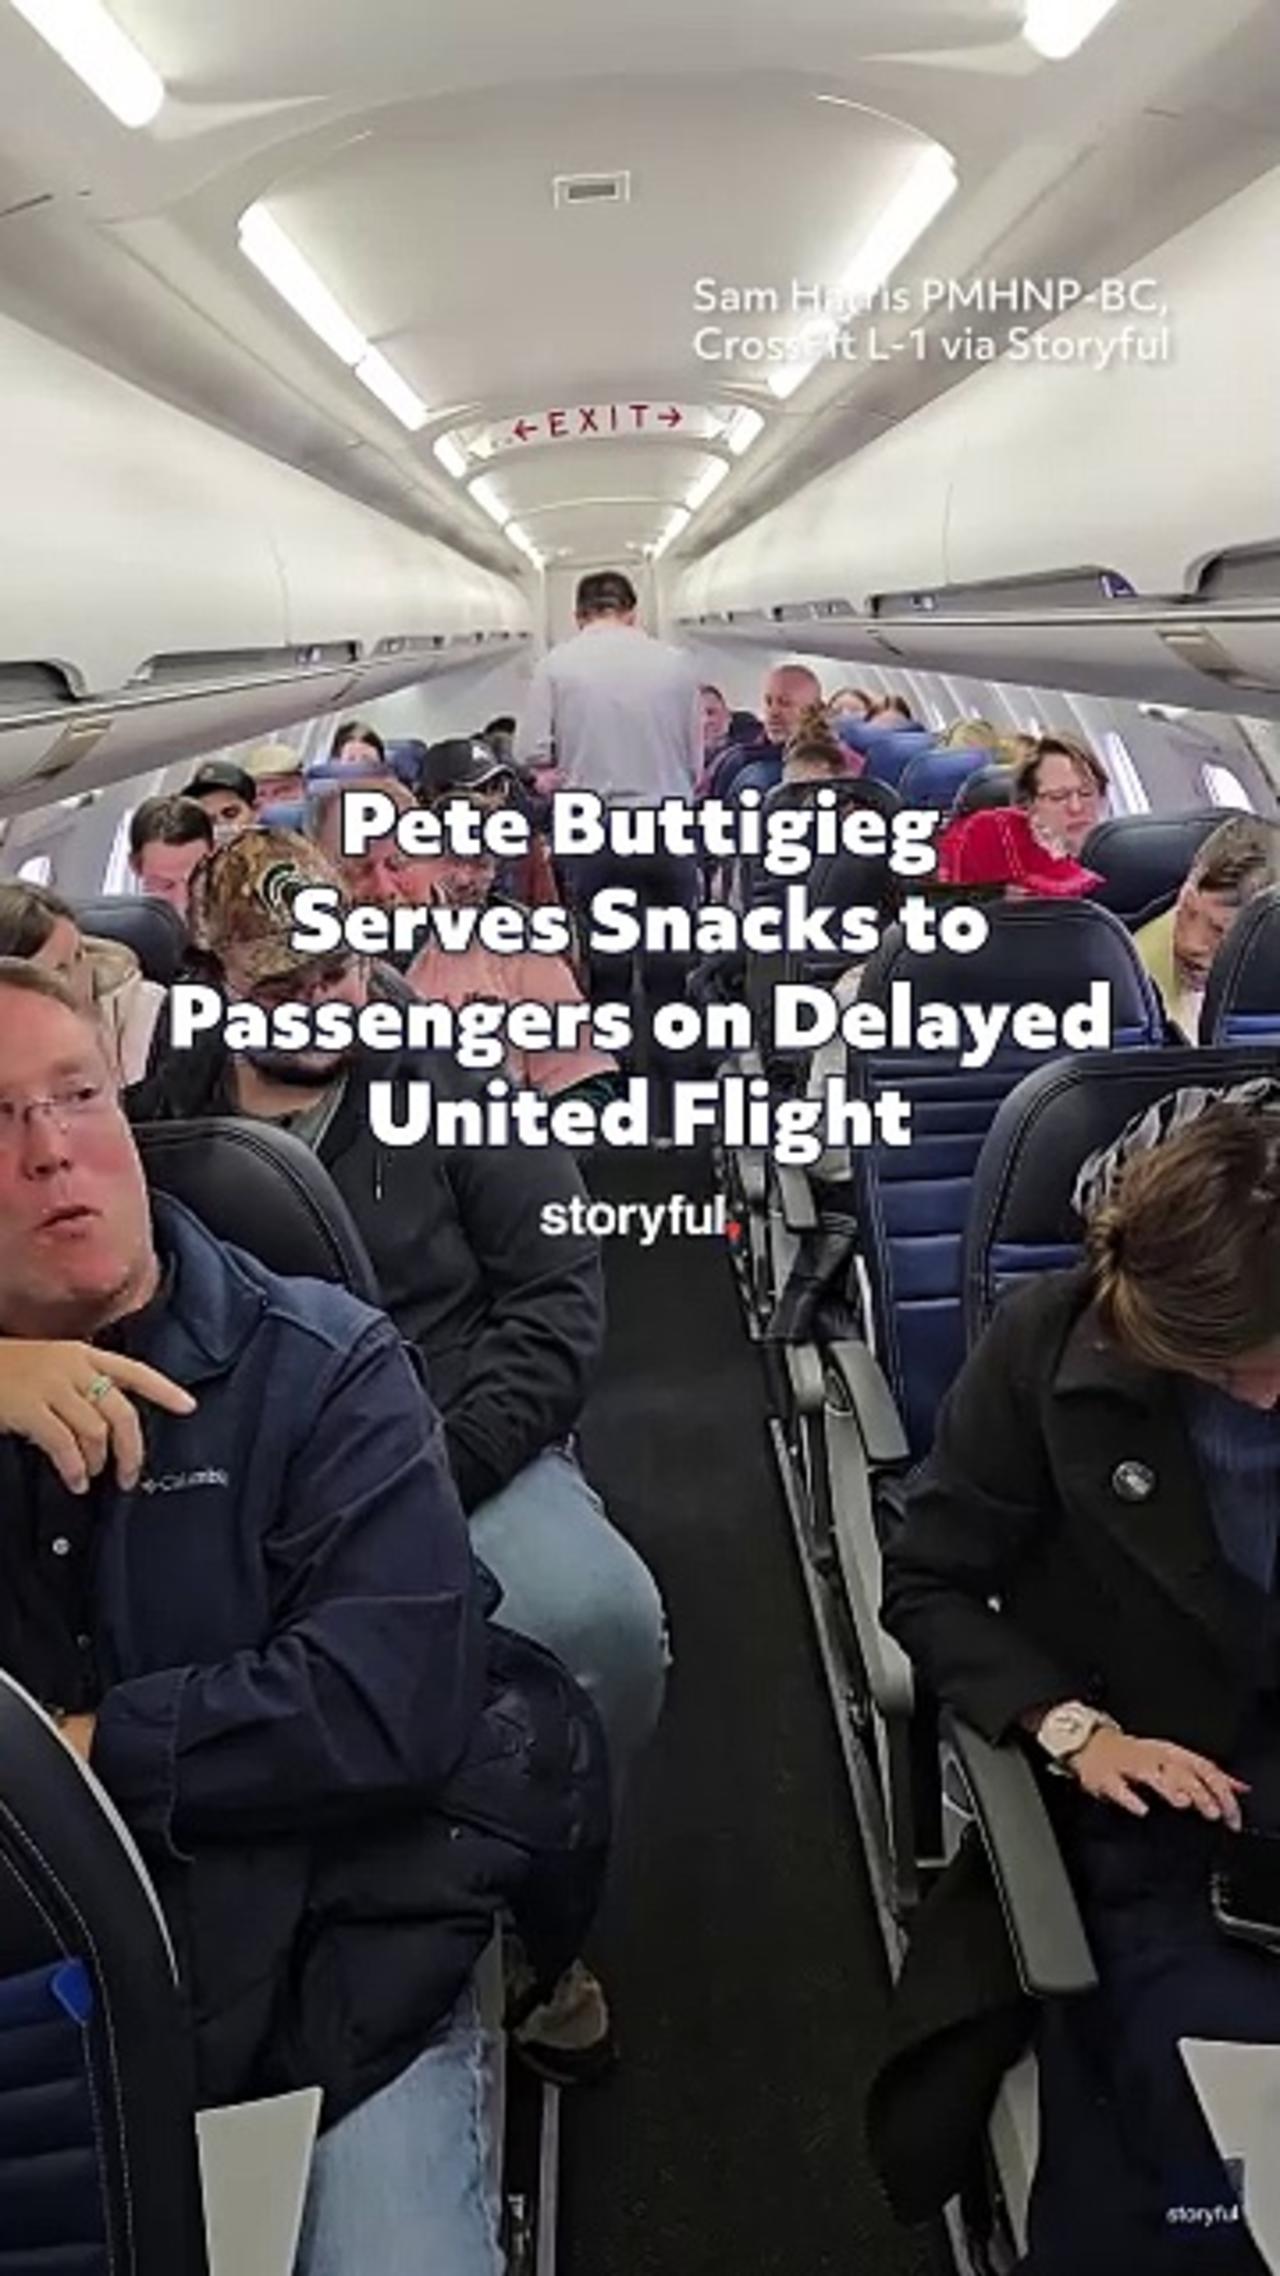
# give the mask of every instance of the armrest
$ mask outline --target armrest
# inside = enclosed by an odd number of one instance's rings
[[[767,1207],[768,1187],[768,1157],[763,1151],[744,1147],[736,1153],[737,1170],[743,1199],[748,1209],[758,1215],[763,1215]]]
[[[817,1230],[819,1221],[810,1185],[804,1174],[793,1166],[782,1166],[775,1162],[773,1168],[784,1224],[789,1232],[799,1235]]]
[[[1050,1819],[1030,1765],[1014,1744],[994,1746],[949,1709],[943,1709],[942,1734],[961,1766],[993,1873],[1021,1982],[1028,1993],[1040,1998],[1083,1993],[1095,1988],[1098,1980],[1076,1901]]]
[[[872,1355],[861,1345],[832,1346],[824,1356],[811,1347],[799,1347],[795,1359],[810,1355],[814,1363],[825,1357],[825,1440],[832,1529],[846,1597],[870,1694],[886,1724],[909,1721],[914,1709],[915,1689],[911,1665],[898,1643],[880,1624],[880,1607],[883,1591],[882,1561],[876,1509],[877,1476],[889,1435],[884,1430],[874,1451],[852,1386],[860,1375],[872,1387],[865,1405],[872,1422],[883,1421],[874,1387],[876,1383],[896,1426],[890,1395]],[[843,1407],[831,1403],[829,1365],[837,1353],[858,1354],[857,1360],[840,1374],[850,1397]],[[805,1374],[806,1388],[815,1372],[811,1363]]]
[[[876,1468],[909,1461],[909,1449],[893,1395],[875,1356],[863,1342],[847,1341],[830,1346],[826,1355],[829,1366],[836,1372],[859,1426],[866,1447],[868,1462]]]

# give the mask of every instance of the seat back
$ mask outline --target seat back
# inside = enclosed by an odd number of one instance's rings
[[[936,746],[936,739],[928,730],[904,728],[900,731],[886,730],[871,734],[865,752],[865,779],[885,783],[894,789],[899,788],[904,771],[912,761],[932,751]]]
[[[175,982],[187,948],[187,933],[180,916],[167,902],[151,896],[116,895],[78,901],[75,905],[76,921],[83,935],[111,941],[133,951],[145,977],[167,988]]]
[[[169,1940],[140,1858],[104,1791],[61,1741],[50,1721],[13,1679],[0,1670],[0,2268],[25,2276],[207,2276],[190,2045]]]
[[[1002,1101],[1026,1074],[1044,1063],[1045,1054],[1004,1041],[983,1067],[965,1067],[960,1052],[914,1049],[850,1053],[851,1081],[858,1094],[871,1100],[893,1089],[912,1104],[913,1141],[905,1147],[877,1143],[853,1152],[854,1194],[879,1356],[901,1410],[910,1448],[922,1454],[929,1442],[937,1406],[961,1361],[964,1346],[962,1245],[973,1177],[983,1142]],[[1113,1047],[1151,1048],[1162,1034],[1159,1002],[1129,936],[1114,915],[1085,902],[998,903],[986,912],[990,930],[985,944],[972,954],[910,953],[900,928],[893,928],[864,973],[861,1002],[891,1007],[897,982],[909,982],[916,1005],[1046,1005],[1058,1013],[1088,998],[1094,982],[1110,984]]]
[[[762,811],[766,815],[782,810],[817,806],[819,793],[833,792],[835,798],[822,801],[841,814],[858,809],[877,812],[890,823],[902,804],[898,794],[887,785],[858,776],[846,776],[827,783],[780,783],[766,798]],[[739,906],[781,905],[790,879],[765,869],[763,857],[743,858],[738,864],[731,897]],[[844,880],[827,872],[821,894],[812,890],[814,878],[825,863],[843,858],[838,856],[816,860],[804,879],[813,904],[832,900],[831,883]]]
[[[897,787],[904,806],[948,812],[964,782],[991,762],[991,752],[981,749],[927,749],[908,760]]]
[[[962,779],[953,804],[953,817],[959,819],[979,811],[1013,804],[1014,770],[1005,764],[986,764],[985,755],[980,753],[983,763],[972,773]]]
[[[1013,1287],[1041,1273],[1070,1266],[1081,1258],[1083,1229],[1071,1203],[1078,1172],[1091,1153],[1116,1139],[1129,1121],[1183,1086],[1224,1087],[1275,1073],[1275,1051],[1267,1048],[1185,1048],[1066,1056],[1028,1076],[1003,1101],[980,1151],[964,1244],[964,1304],[966,1337],[970,1346],[984,1330],[998,1301]]]
[[[185,1122],[163,1122],[137,1125],[135,1134],[149,1186],[185,1205],[216,1237],[251,1254],[275,1274],[338,1282],[364,1301],[379,1307],[382,1299],[374,1270],[349,1212],[326,1170],[301,1140],[266,1123],[223,1118]]]
[[[256,810],[256,821],[261,827],[305,833],[308,809],[306,800],[271,801]]]
[[[1171,815],[1140,814],[1114,817],[1097,824],[1086,842],[1079,860],[1103,879],[1093,898],[1116,914],[1134,930],[1170,909],[1203,841],[1227,818],[1219,807]]]
[[[1266,1041],[1280,1043],[1280,886],[1264,892],[1241,912],[1211,971],[1201,1021],[1203,1041],[1215,1044],[1244,1044]]]

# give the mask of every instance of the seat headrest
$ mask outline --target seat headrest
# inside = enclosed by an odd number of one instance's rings
[[[983,753],[978,753],[983,762],[976,770],[961,781],[953,806],[953,814],[958,819],[979,811],[1010,805],[1013,801],[1014,789],[1013,769],[1003,764],[987,764]]]
[[[1219,807],[1172,815],[1125,815],[1104,820],[1091,832],[1080,857],[1085,866],[1098,872],[1106,882],[1096,890],[1096,901],[1118,914],[1129,927],[1140,927],[1170,908],[1203,841],[1229,817]]]
[[[76,921],[83,935],[108,940],[132,950],[145,977],[167,988],[175,982],[187,947],[187,931],[176,911],[166,902],[152,896],[117,895],[76,902]]]
[[[182,1123],[139,1124],[134,1132],[149,1186],[186,1206],[216,1238],[242,1249],[278,1275],[334,1281],[374,1307],[382,1304],[375,1272],[349,1212],[326,1170],[299,1138],[268,1124],[221,1117]]]
[[[1077,1261],[1084,1232],[1071,1200],[1080,1169],[1091,1154],[1115,1140],[1132,1118],[1187,1084],[1217,1088],[1275,1073],[1275,1050],[1261,1048],[1132,1050],[1064,1056],[1026,1076],[1003,1100],[984,1141],[973,1179],[964,1254],[965,1325],[970,1344],[984,1328],[1002,1292],[1020,1280]]]
[[[848,775],[821,782],[780,782],[766,795],[762,811],[769,812],[782,808],[802,807],[816,804],[818,791],[835,791],[835,808],[842,812],[849,807],[869,809],[890,818],[898,812],[903,802],[898,793],[888,785],[863,776]]]
[[[271,802],[256,810],[255,818],[260,827],[305,833],[308,808],[306,800]]]
[[[911,726],[899,719],[893,724],[883,721],[868,721],[844,713],[833,724],[837,738],[855,750],[867,755],[881,748],[888,739],[912,738],[916,742],[926,741],[931,744],[936,741],[935,733],[918,723]]]
[[[936,737],[927,730],[906,730],[883,733],[872,744],[867,752],[864,778],[879,780],[897,788],[908,765],[915,759],[936,749]]]
[[[967,778],[990,763],[991,753],[985,749],[931,749],[922,751],[908,761],[899,780],[898,788],[903,805],[948,810],[961,786]]]
[[[930,954],[909,951],[901,927],[891,928],[865,969],[860,994],[861,1001],[885,1005],[893,981],[910,981],[918,1002],[1043,1003],[1058,1011],[1085,998],[1095,981],[1111,983],[1113,1030],[1138,1044],[1159,1042],[1163,1028],[1157,997],[1128,932],[1115,916],[1087,901],[1028,901],[996,903],[984,911],[989,927],[988,937],[978,950],[964,955],[941,948]]]
[[[1201,1035],[1207,1043],[1244,1045],[1254,1040],[1280,1042],[1280,886],[1259,894],[1239,915],[1211,970],[1201,1020]]]

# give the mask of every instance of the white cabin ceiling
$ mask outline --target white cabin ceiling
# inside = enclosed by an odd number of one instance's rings
[[[954,159],[960,188],[919,251],[927,272],[1041,274],[1070,250],[1069,272],[1153,243],[1280,157],[1280,61],[1269,0],[1126,0],[1070,64],[1046,65],[1020,40],[1021,0],[653,0],[633,16],[571,0],[439,0],[307,1],[111,0],[114,15],[166,81],[169,100],[150,129],[123,130],[0,0],[0,73],[6,88],[6,150],[0,162],[0,308],[330,482],[514,575],[523,559],[435,455],[434,441],[453,430],[587,404],[758,405],[767,427],[695,520],[684,547],[705,545],[959,376],[824,368],[781,403],[756,367],[698,357],[694,279],[789,289],[791,279],[833,285],[922,152],[939,143]],[[487,462],[491,491],[554,566],[638,556],[724,451],[673,424],[628,438],[534,439]],[[409,433],[273,293],[237,248],[239,215],[264,203],[357,325],[428,407],[421,431]],[[552,178],[621,170],[630,174],[629,202],[557,209]],[[754,315],[737,329],[786,331],[791,319]]]

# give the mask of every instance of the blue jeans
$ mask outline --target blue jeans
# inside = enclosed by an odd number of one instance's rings
[[[492,2184],[487,2064],[489,2053],[474,1992],[469,1989],[418,2060],[386,2088],[351,2112],[317,2140],[293,2276],[499,2276],[507,2264],[498,2237],[498,2210]]]
[[[669,1656],[662,1600],[646,1564],[612,1524],[571,1453],[550,1447],[470,1514],[473,1550],[502,1586],[503,1600],[494,1616],[504,1626],[539,1643],[554,1654],[590,1695],[605,1728],[616,1799],[630,1763],[652,1734],[662,1707]]]

